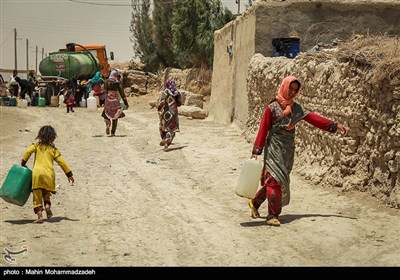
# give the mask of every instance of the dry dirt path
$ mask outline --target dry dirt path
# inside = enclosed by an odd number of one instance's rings
[[[70,186],[61,169],[56,165],[56,181],[58,193],[52,197],[54,217],[40,225],[32,223],[34,217],[31,197],[22,208],[0,200],[0,247],[3,253],[0,266],[258,266],[400,266],[399,212],[362,193],[340,193],[336,190],[312,185],[292,173],[292,203],[282,210],[282,227],[268,227],[265,222],[266,204],[260,210],[263,219],[251,220],[246,199],[236,196],[234,190],[241,166],[251,153],[251,144],[246,142],[236,127],[217,124],[207,120],[192,120],[181,116],[181,128],[170,151],[165,153],[159,145],[157,112],[144,104],[132,102],[132,106],[126,113],[126,118],[120,120],[116,138],[106,137],[100,111],[90,113],[84,108],[77,108],[74,113],[67,114],[64,109],[31,107],[27,109],[0,106],[1,130],[1,159],[0,178],[2,183],[11,165],[19,162],[25,149],[34,140],[41,125],[52,124],[60,134],[55,143],[74,172],[75,186]],[[5,249],[20,251],[23,245],[28,247],[28,254],[14,255],[16,262],[11,264],[5,260]],[[32,167],[33,157],[27,164]]]

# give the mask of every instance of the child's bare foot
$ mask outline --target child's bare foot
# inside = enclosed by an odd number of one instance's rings
[[[53,214],[50,208],[50,205],[46,205],[45,208],[46,213],[47,217],[47,219],[50,219],[53,215]]]
[[[43,216],[42,211],[38,211],[40,212],[37,212],[37,216],[38,216],[37,220],[34,220],[33,223],[43,223]]]

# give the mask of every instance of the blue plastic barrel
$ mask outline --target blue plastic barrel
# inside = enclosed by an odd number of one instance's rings
[[[272,40],[273,50],[273,57],[285,56],[286,57],[291,58],[295,58],[300,51],[300,38],[295,37],[292,37],[288,38],[275,38]]]

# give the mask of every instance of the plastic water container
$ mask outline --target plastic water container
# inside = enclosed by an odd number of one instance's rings
[[[33,97],[31,102],[31,106],[38,106],[38,97],[36,96],[34,97]]]
[[[86,99],[82,99],[79,103],[79,106],[82,107],[87,107],[87,100]]]
[[[13,204],[20,206],[24,205],[28,199],[30,195],[32,186],[32,173],[31,169],[15,164],[10,169],[0,190],[0,197],[6,201]]]
[[[120,98],[119,102],[123,110],[127,110],[125,109],[127,108],[123,100],[121,99]]]
[[[17,105],[17,101],[15,97],[10,97],[9,102],[9,106],[16,106]]]
[[[273,48],[273,56],[275,57],[284,56],[290,58],[295,58],[300,51],[300,38],[296,37],[292,37],[288,38],[273,38],[272,42]]]
[[[45,107],[45,98],[43,97],[39,97],[38,102],[38,106],[41,107]]]
[[[95,97],[93,96],[91,96],[87,98],[87,107],[89,111],[96,111],[97,109],[97,102]]]
[[[25,99],[19,99],[18,101],[18,105],[16,105],[20,108],[22,108],[26,109],[28,105],[28,101]]]
[[[56,95],[52,96],[51,97],[51,107],[58,107],[59,105],[59,96],[54,96]]]
[[[64,102],[64,95],[59,95],[59,99],[58,104],[59,107],[66,107],[66,104]]]
[[[9,102],[10,98],[8,97],[1,97],[0,101],[1,99],[1,106],[9,106]]]
[[[252,158],[246,160],[243,165],[240,173],[235,193],[239,196],[251,199],[253,199],[259,187],[260,179],[262,171],[262,163],[258,160]]]

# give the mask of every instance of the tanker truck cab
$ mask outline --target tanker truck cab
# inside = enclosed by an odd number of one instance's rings
[[[98,59],[100,66],[100,71],[103,77],[104,78],[108,78],[111,68],[109,63],[109,59],[108,59],[105,45],[94,45],[96,44],[90,45],[83,45],[84,49],[79,45],[75,44],[75,50],[78,51],[82,51],[86,48],[92,55]],[[110,52],[110,60],[114,60],[114,56],[113,52]]]
[[[110,59],[107,57],[107,53],[105,45],[89,44],[91,45],[81,45],[73,43],[69,43],[68,45],[67,43],[67,49],[62,49],[64,50],[75,51],[89,51],[92,55],[98,59],[100,71],[103,77],[104,78],[108,78],[111,69],[110,65],[108,61],[111,60],[114,60],[114,56],[113,52],[110,52]]]

